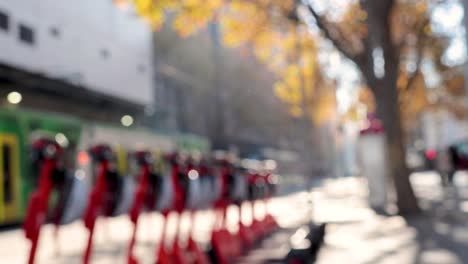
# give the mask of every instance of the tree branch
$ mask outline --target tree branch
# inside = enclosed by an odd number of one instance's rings
[[[420,56],[419,54],[418,57],[416,64],[416,68],[412,75],[409,78],[407,82],[407,84],[404,90],[406,91],[410,89],[412,89],[411,88],[416,80],[420,71],[421,64],[422,58],[421,54]]]
[[[326,19],[321,16],[314,10],[312,6],[307,5],[308,10],[314,18],[318,27],[327,39],[331,41],[335,48],[345,56],[357,64],[362,63],[365,58],[364,53],[353,54],[346,46],[344,41],[333,34],[331,29],[327,25]]]
[[[422,61],[424,54],[424,50],[426,43],[426,38],[424,34],[424,30],[425,28],[428,24],[430,22],[429,19],[425,19],[422,23],[422,24],[418,31],[417,37],[417,43],[416,47],[417,49],[416,68],[412,75],[409,77],[405,90],[410,90],[413,85],[415,81],[416,80],[421,67]]]

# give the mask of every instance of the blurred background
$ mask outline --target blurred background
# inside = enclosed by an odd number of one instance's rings
[[[203,151],[223,149],[244,158],[277,160],[277,173],[282,174],[282,194],[305,191],[311,197],[297,196],[293,199],[311,199],[312,221],[329,223],[324,245],[317,258],[319,263],[387,263],[468,263],[468,229],[465,225],[468,214],[468,86],[465,82],[467,51],[467,21],[464,17],[467,0],[123,0],[83,0],[79,1],[35,0],[0,0],[0,132],[19,135],[18,143],[0,135],[1,195],[5,206],[0,206],[0,223],[18,222],[25,207],[27,194],[34,186],[33,182],[14,180],[16,172],[7,165],[17,159],[22,170],[30,171],[22,154],[27,155],[26,141],[30,132],[48,130],[75,155],[79,151],[82,125],[108,126],[127,131],[143,131],[176,138],[178,148]],[[6,245],[16,235],[0,231],[0,253],[7,255]],[[21,253],[9,254],[14,264]],[[141,135],[128,133],[129,142]],[[17,143],[19,155],[11,150]],[[17,209],[7,209],[15,202]]]

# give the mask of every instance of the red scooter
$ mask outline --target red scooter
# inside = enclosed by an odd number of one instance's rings
[[[28,262],[30,264],[34,263],[36,253],[38,244],[41,226],[46,222],[48,208],[49,206],[49,199],[54,188],[60,190],[60,175],[64,175],[63,168],[61,168],[60,159],[63,153],[63,149],[54,141],[46,138],[41,138],[34,141],[32,145],[33,161],[37,164],[39,180],[37,188],[32,194],[29,201],[23,228],[27,239],[31,240],[31,247],[29,255]],[[57,230],[60,219],[60,215],[56,215],[53,220]]]
[[[133,252],[136,241],[136,237],[139,217],[143,210],[153,210],[159,197],[161,185],[161,175],[156,174],[153,170],[153,159],[151,153],[147,151],[139,151],[135,153],[135,158],[139,167],[138,184],[135,190],[133,204],[130,210],[130,219],[134,226],[128,250],[128,264],[137,264],[138,262]]]
[[[218,160],[219,166],[219,174],[221,185],[221,194],[219,198],[214,204],[216,217],[215,225],[211,239],[212,252],[211,257],[215,263],[225,264],[229,263],[241,253],[242,249],[240,237],[229,232],[226,225],[227,223],[227,212],[229,205],[233,202],[232,195],[234,193],[233,188],[235,180],[235,175],[233,165],[226,157],[223,157]]]
[[[184,211],[186,198],[186,193],[183,186],[187,184],[187,178],[184,176],[183,169],[180,163],[179,157],[177,153],[173,153],[165,157],[171,167],[170,172],[170,184],[169,188],[171,188],[173,194],[171,206],[162,213],[165,217],[162,237],[158,248],[157,249],[157,263],[163,264],[170,263],[189,263],[182,251],[179,243],[180,223],[181,215]],[[167,251],[165,243],[167,236],[167,226],[168,216],[171,211],[176,215],[176,232],[171,251]]]
[[[104,216],[106,217],[113,216],[119,204],[119,199],[122,194],[122,180],[120,176],[113,165],[115,158],[113,151],[108,145],[96,145],[89,150],[90,153],[93,160],[96,164],[96,174],[94,186],[90,193],[87,207],[84,213],[83,219],[85,226],[89,231],[89,235],[83,259],[83,264],[88,264],[91,256],[94,232],[96,221],[99,216]]]
[[[266,194],[263,201],[265,209],[265,213],[264,224],[266,227],[268,233],[270,233],[276,230],[279,226],[276,220],[272,215],[269,207],[271,198],[276,195],[278,186],[279,176],[275,174],[270,170],[267,168],[263,174],[264,180],[266,187]]]
[[[207,256],[200,248],[194,237],[194,232],[196,229],[196,216],[197,210],[202,209],[206,206],[204,199],[203,191],[214,191],[204,187],[203,184],[209,184],[208,180],[203,182],[202,177],[208,177],[206,174],[206,168],[203,163],[197,165],[195,160],[191,157],[187,157],[185,164],[185,173],[188,178],[188,184],[185,189],[186,195],[186,204],[185,206],[189,213],[190,221],[190,228],[188,234],[188,241],[186,250],[189,255],[190,263],[197,264],[209,264],[210,262]]]

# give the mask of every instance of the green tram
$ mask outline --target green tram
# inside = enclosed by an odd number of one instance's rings
[[[191,135],[179,135],[173,136],[156,133],[148,130],[123,128],[91,123],[69,116],[37,111],[0,108],[0,225],[18,223],[23,220],[29,196],[37,184],[37,178],[34,171],[29,149],[30,144],[35,137],[42,136],[52,137],[66,149],[65,158],[66,167],[76,176],[87,179],[86,186],[92,184],[92,172],[89,171],[87,149],[94,144],[108,144],[113,147],[116,154],[117,164],[120,175],[131,175],[128,159],[128,153],[141,148],[149,149],[159,153],[176,149],[186,151],[198,151],[206,154],[210,148],[209,142],[203,138]],[[78,205],[84,206],[83,194]],[[73,220],[77,218],[77,215],[69,217]]]

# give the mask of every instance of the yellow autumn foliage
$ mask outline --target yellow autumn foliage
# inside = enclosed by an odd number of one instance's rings
[[[464,96],[466,92],[465,87],[465,80],[464,75],[460,73],[453,76],[450,76],[446,82],[445,83],[445,87],[448,93],[454,96]]]
[[[392,28],[394,41],[399,43],[410,38],[419,32],[421,27],[423,26],[426,34],[430,32],[430,27],[424,27],[428,23],[427,19],[428,7],[428,1],[403,1],[397,5],[396,5],[392,13],[392,17],[391,22],[393,24]]]
[[[337,105],[335,92],[336,88],[329,84],[324,84],[326,85],[321,86],[320,91],[313,101],[312,103],[315,104],[314,111],[310,111],[311,117],[315,124],[322,124],[336,117],[336,113]]]
[[[364,105],[365,106],[367,111],[370,112],[375,112],[376,108],[375,100],[372,91],[367,87],[363,87],[358,90],[358,102]]]
[[[323,120],[327,114],[334,98],[326,97],[318,101],[315,93],[319,84],[316,80],[321,79],[317,57],[317,52],[315,42],[311,35],[304,29],[300,29],[297,24],[291,21],[288,16],[295,11],[295,0],[232,0],[228,1],[216,0],[114,0],[120,4],[126,1],[132,1],[138,14],[144,18],[156,29],[160,28],[165,21],[169,12],[173,18],[172,24],[181,37],[189,36],[206,25],[210,20],[217,19],[221,26],[223,43],[230,47],[250,46],[253,54],[279,77],[274,88],[275,94],[289,106],[291,115],[298,117],[303,115],[305,110],[313,120]]]
[[[289,105],[291,114],[295,116],[304,116],[304,111],[316,122],[321,122],[335,103],[334,92],[328,95],[322,93],[326,86],[317,59],[316,41],[313,36],[289,18],[295,11],[297,1],[293,0],[113,0],[117,4],[133,3],[137,13],[156,29],[160,28],[170,15],[174,28],[182,37],[186,37],[206,26],[211,21],[216,20],[220,25],[223,43],[230,47],[248,47],[256,57],[278,76],[273,92],[282,100]],[[402,50],[403,55],[416,47],[414,40],[422,26],[424,34],[429,35],[431,31],[428,21],[429,2],[422,0],[401,0],[393,9],[391,18],[393,39],[396,43],[409,42]],[[366,20],[368,15],[360,6],[358,1],[351,1],[338,21],[333,21],[336,30],[348,44],[351,51],[356,52],[363,48],[360,40],[367,35]],[[401,112],[404,117],[410,119],[427,106],[427,96],[422,73],[416,78],[409,89],[409,74],[401,72],[397,83],[400,93]],[[375,111],[375,104],[372,94],[369,90],[360,90],[358,103],[366,106],[369,111]],[[459,76],[447,81],[446,90],[453,94],[459,94],[464,80]],[[445,46],[433,44],[433,47]],[[324,99],[317,101],[318,96]]]

